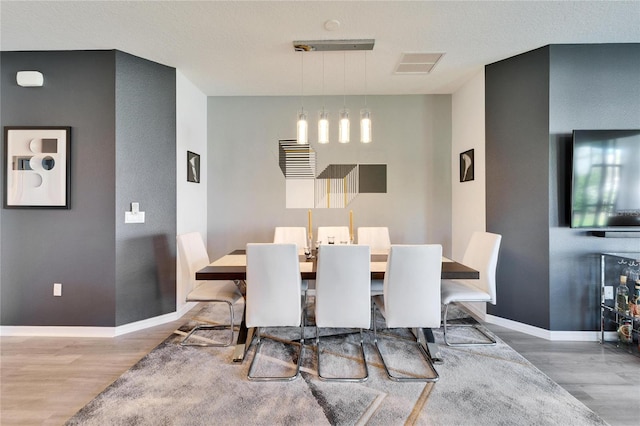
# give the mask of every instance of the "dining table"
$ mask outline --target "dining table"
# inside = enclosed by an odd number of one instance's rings
[[[246,275],[246,249],[237,249],[223,256],[196,272],[195,280],[232,280],[244,294]],[[442,257],[441,279],[479,279],[479,271],[468,266],[445,257]],[[242,362],[245,356],[253,335],[253,330],[246,328],[244,311],[243,313],[233,357],[233,362]],[[372,250],[370,267],[371,273],[371,280],[384,280],[388,255],[388,251],[378,250]],[[310,256],[303,253],[299,254],[301,280],[316,280],[317,257],[315,251]],[[430,329],[423,330],[428,343],[433,343],[433,336]],[[428,349],[431,353],[432,358],[438,359],[437,348],[430,344]]]

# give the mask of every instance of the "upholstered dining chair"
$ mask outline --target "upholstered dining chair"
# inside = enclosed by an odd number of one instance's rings
[[[246,274],[246,327],[256,329],[256,351],[248,372],[248,379],[255,381],[288,381],[296,379],[299,375],[304,346],[304,328],[301,323],[304,312],[301,302],[301,278],[296,244],[249,243],[246,247],[247,263]],[[295,374],[287,376],[258,376],[254,374],[264,338],[260,335],[262,327],[300,327],[300,339]]]
[[[384,318],[387,328],[439,328],[441,308],[440,293],[442,246],[437,244],[429,245],[392,245],[389,253],[384,281],[383,295],[375,296],[372,300]],[[382,353],[377,333],[376,321],[374,316],[374,343],[377,351],[383,363],[387,376],[393,381],[419,381],[434,382],[438,380],[439,376],[429,355],[416,337],[415,342],[427,363],[432,375],[422,377],[393,375]]]
[[[387,253],[389,251],[391,244],[388,227],[359,227],[357,230],[357,243],[361,245],[370,245],[372,253],[381,252]]]
[[[298,253],[303,254],[305,249],[308,245],[308,238],[307,231],[305,227],[276,227],[275,229],[273,243],[294,243],[297,245]]]
[[[381,253],[388,253],[391,245],[388,227],[359,227],[357,230],[357,243],[360,245],[370,245],[372,254]],[[383,294],[383,280],[372,280],[371,285],[371,295],[374,296]]]
[[[339,244],[343,242],[350,242],[350,235],[348,226],[322,226],[318,228],[316,241],[323,244],[328,244],[329,240],[329,237],[334,237],[334,244]]]
[[[321,380],[344,381],[365,381],[368,377],[368,370],[364,350],[363,329],[369,329],[371,320],[370,273],[370,250],[369,246],[351,245],[322,245],[318,255],[316,281],[316,293],[315,302],[316,342],[318,361],[318,374]],[[322,374],[322,353],[319,332],[320,328],[354,328],[359,329],[361,359],[364,366],[364,375],[357,377],[329,377]]]
[[[275,227],[273,243],[293,243],[297,245],[298,254],[304,254],[305,247],[312,242],[308,242],[307,238],[308,238],[306,227]],[[301,282],[301,288],[304,295],[305,305],[306,307],[307,296],[309,292],[309,283],[306,279]],[[313,295],[313,288],[311,292]]]
[[[202,324],[193,328],[181,342],[182,346],[228,346],[233,343],[234,331],[234,312],[233,305],[243,298],[241,293],[233,281],[195,281],[196,272],[209,264],[210,262],[203,240],[199,232],[192,232],[177,236],[177,242],[179,255],[181,259],[181,264],[185,266],[189,277],[187,291],[186,302],[227,303],[229,311],[229,323],[224,325],[214,325]],[[201,330],[225,329],[229,328],[229,340],[223,343],[209,343],[201,338],[199,343],[194,342],[198,336],[194,334]]]
[[[448,310],[451,303],[464,302],[488,302],[495,305],[496,301],[496,279],[495,275],[502,235],[486,232],[474,232],[465,251],[462,263],[479,271],[479,280],[442,280],[441,287],[442,302],[445,307],[443,317],[443,333],[445,343],[450,346],[469,346],[496,345],[496,339],[486,331],[478,324],[460,324],[452,325],[448,324]],[[448,335],[450,329],[457,327],[473,327],[483,335],[488,340],[459,342],[455,343],[451,342]]]

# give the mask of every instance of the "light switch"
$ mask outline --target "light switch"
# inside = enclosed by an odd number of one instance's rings
[[[608,300],[613,299],[614,295],[613,294],[613,286],[605,286],[604,288],[604,292],[605,300]]]

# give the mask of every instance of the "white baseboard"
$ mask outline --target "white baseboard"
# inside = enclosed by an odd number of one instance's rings
[[[184,315],[196,305],[193,301],[183,305],[175,312],[115,327],[94,327],[72,326],[0,326],[0,336],[30,336],[53,337],[87,337],[110,338],[160,325],[180,319]]]
[[[552,331],[514,321],[487,314],[483,320],[488,323],[494,324],[516,331],[537,337],[552,341],[579,341],[600,342],[600,331]],[[605,333],[605,340],[608,340],[607,333]]]

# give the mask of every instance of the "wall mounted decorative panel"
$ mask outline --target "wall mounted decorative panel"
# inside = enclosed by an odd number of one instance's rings
[[[285,178],[286,202],[286,208],[345,208],[361,193],[386,193],[387,166],[383,164],[329,164],[316,178],[316,153],[309,144],[299,144],[294,140],[279,140],[279,166]]]

